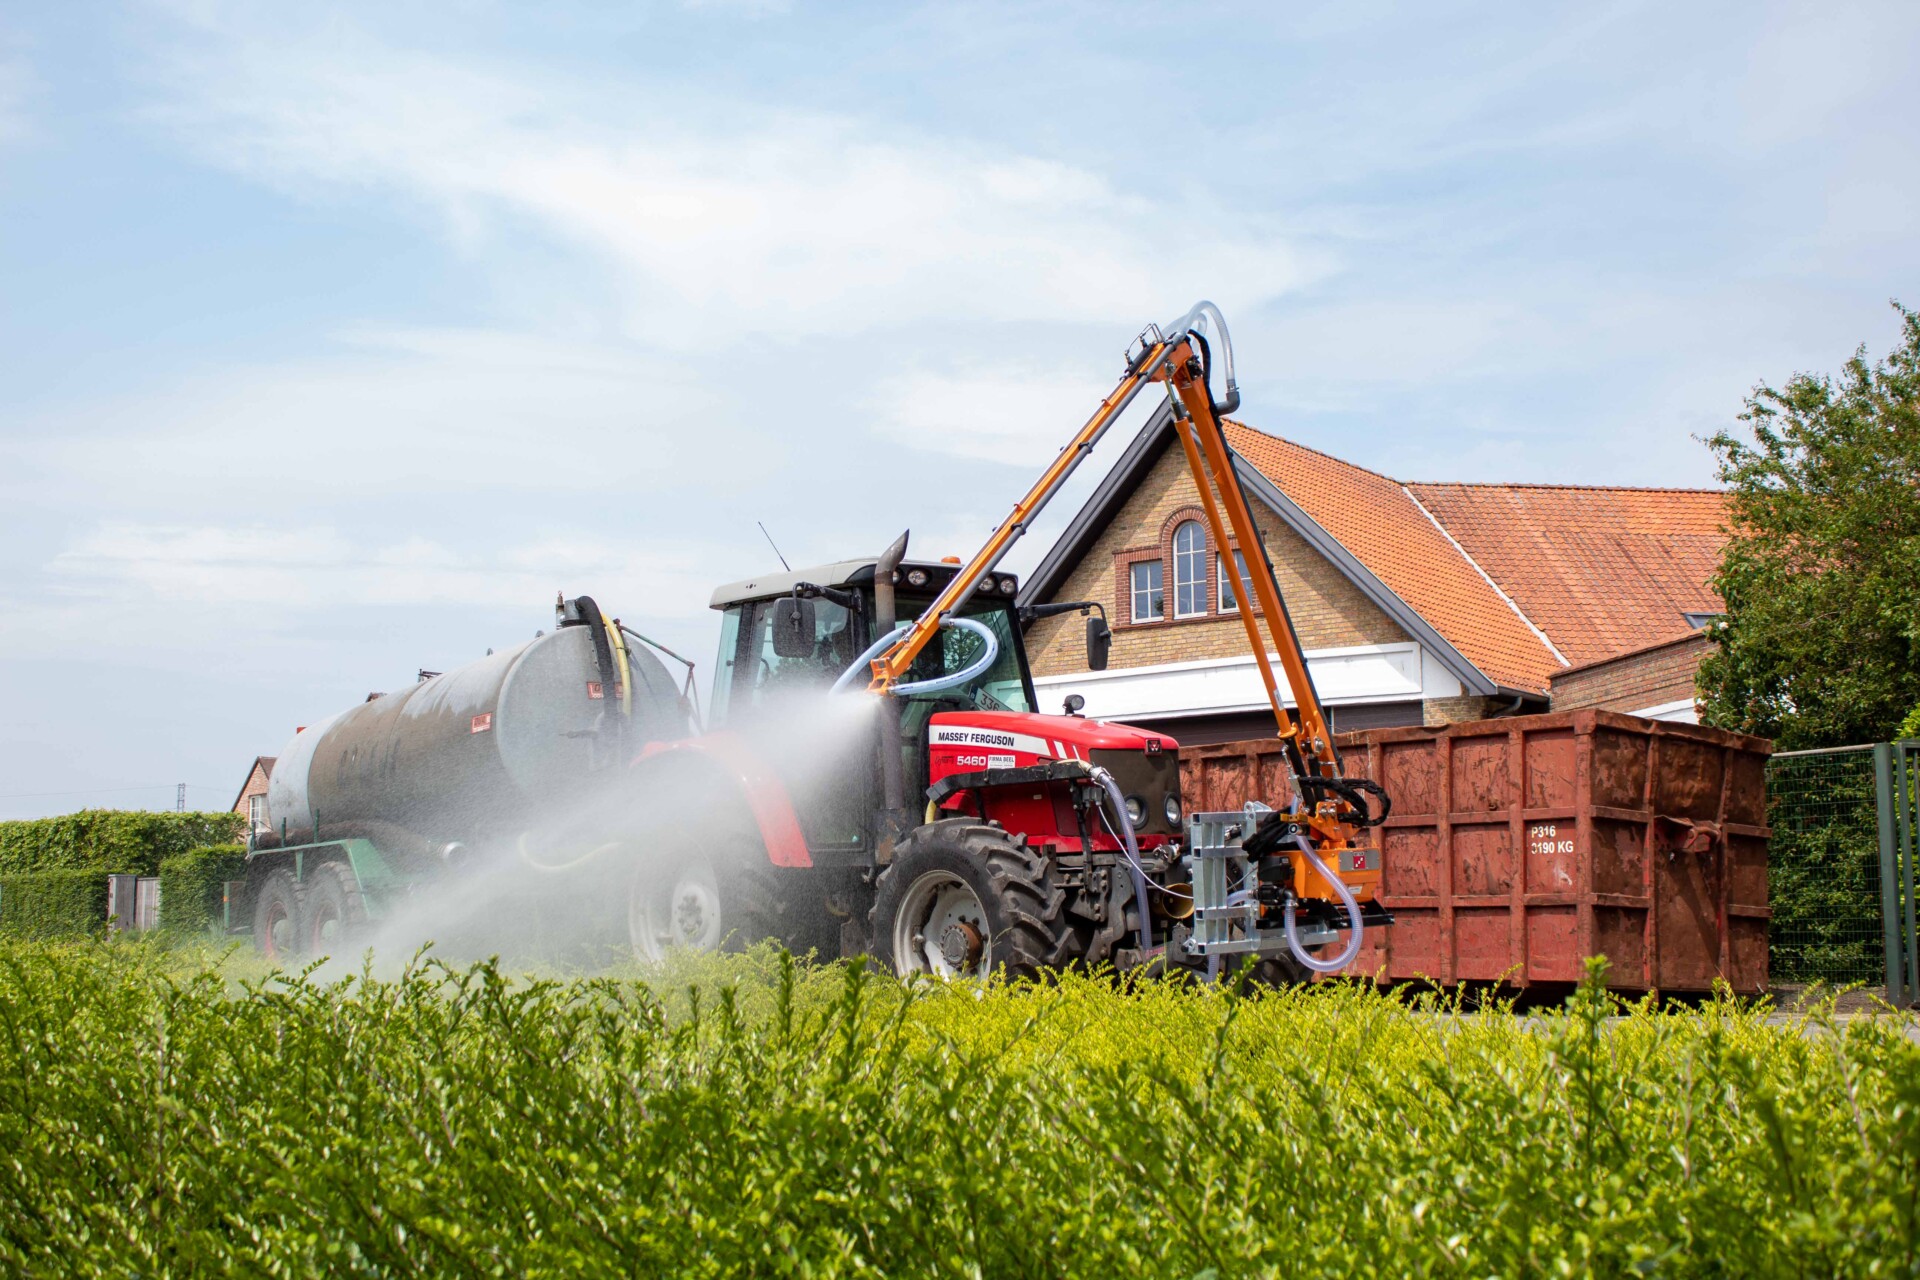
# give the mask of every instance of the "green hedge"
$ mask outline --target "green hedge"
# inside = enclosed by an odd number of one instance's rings
[[[91,870],[58,870],[0,876],[0,937],[37,939],[94,934],[105,926],[107,914],[108,882],[106,872]]]
[[[165,860],[160,867],[160,928],[173,935],[196,935],[220,931],[223,922],[222,899],[224,882],[240,878],[244,874],[245,850],[243,845],[232,844],[200,848]]]
[[[163,860],[203,847],[230,843],[242,838],[245,816],[233,812],[197,813],[109,810],[86,810],[50,818],[0,822],[0,876],[61,870],[77,870],[154,875]]]

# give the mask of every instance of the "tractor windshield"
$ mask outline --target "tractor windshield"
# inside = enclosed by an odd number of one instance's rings
[[[968,602],[960,615],[981,622],[993,630],[999,642],[996,661],[985,673],[966,683],[944,691],[917,696],[916,700],[964,702],[976,709],[1025,712],[1033,710],[1022,668],[1018,627],[1011,605],[1003,601]],[[921,653],[905,678],[910,683],[962,671],[980,658],[984,642],[971,632],[946,627]],[[902,617],[925,606],[920,602],[902,600]]]

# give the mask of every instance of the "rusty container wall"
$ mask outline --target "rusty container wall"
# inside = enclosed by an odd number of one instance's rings
[[[1375,834],[1384,854],[1380,898],[1397,923],[1372,934],[1349,972],[1451,983],[1503,980],[1517,986],[1578,981],[1589,954],[1609,957],[1611,986],[1625,990],[1706,991],[1722,976],[1741,994],[1767,988],[1767,876],[1764,778],[1769,742],[1697,726],[1653,721],[1604,711],[1584,710],[1427,728],[1380,729],[1345,735],[1339,740],[1349,773],[1378,779],[1393,798],[1393,815]],[[1189,811],[1231,809],[1247,798],[1276,804],[1286,796],[1277,741],[1182,749],[1183,791]]]

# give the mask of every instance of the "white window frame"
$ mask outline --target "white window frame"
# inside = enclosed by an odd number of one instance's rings
[[[1158,558],[1135,560],[1129,567],[1129,580],[1131,600],[1131,621],[1135,623],[1164,621],[1165,615],[1165,581],[1162,563]],[[1144,570],[1151,570],[1159,581],[1144,586],[1142,580]],[[1150,609],[1155,593],[1160,596],[1160,607],[1156,610]]]
[[[247,797],[248,810],[247,815],[249,825],[256,831],[266,830],[266,798],[264,794],[257,794]]]
[[[1171,542],[1174,612],[1175,619],[1203,618],[1208,612],[1206,594],[1206,569],[1207,549],[1205,535],[1198,520],[1186,520],[1175,528]],[[1194,607],[1182,610],[1183,597],[1191,599]],[[1182,539],[1190,534],[1188,547],[1182,548]]]
[[[1216,557],[1219,584],[1217,594],[1218,608],[1221,613],[1237,613],[1240,608],[1240,598],[1247,593],[1248,577],[1244,555],[1240,550],[1231,551],[1232,568],[1236,573],[1230,578],[1227,557]]]

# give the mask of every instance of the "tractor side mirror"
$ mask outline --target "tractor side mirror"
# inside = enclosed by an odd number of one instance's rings
[[[774,601],[771,623],[773,648],[776,656],[784,659],[793,658],[806,659],[814,656],[816,643],[816,614],[815,603],[812,599],[787,596]]]
[[[1096,672],[1107,669],[1112,639],[1112,633],[1104,617],[1098,614],[1089,614],[1086,625],[1086,659],[1088,668]]]

